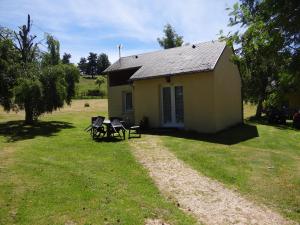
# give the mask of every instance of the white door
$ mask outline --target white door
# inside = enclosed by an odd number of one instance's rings
[[[161,99],[162,105],[161,103],[162,113],[162,125],[165,127],[183,127],[184,125],[184,114],[183,93],[183,87],[181,86],[166,86],[161,88]]]

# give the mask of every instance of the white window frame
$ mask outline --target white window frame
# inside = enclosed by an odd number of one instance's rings
[[[183,128],[184,126],[184,122],[182,123],[176,123],[176,119],[175,104],[175,87],[180,86],[184,86],[180,84],[175,84],[171,85],[171,84],[169,85],[162,85],[160,89],[160,94],[161,116],[161,125],[164,127],[172,127]],[[165,88],[166,87],[170,87],[171,93],[171,114],[172,122],[170,123],[164,123],[164,119],[163,104],[163,88]]]

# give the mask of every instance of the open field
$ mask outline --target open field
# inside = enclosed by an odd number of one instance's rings
[[[244,126],[236,127],[220,133],[216,135],[202,135],[181,133],[167,134],[162,134],[162,138],[166,147],[174,152],[178,158],[182,160],[203,174],[215,179],[240,192],[251,199],[264,204],[280,212],[287,217],[300,222],[300,132],[293,129],[288,126],[281,126],[277,127],[268,125],[264,125],[252,122],[247,122]],[[255,106],[245,105],[245,118],[247,118],[255,113]]]
[[[174,202],[163,198],[145,171],[135,160],[132,155],[127,141],[103,142],[94,142],[88,134],[82,130],[89,124],[91,115],[107,115],[107,100],[75,100],[72,105],[52,114],[45,115],[34,127],[23,125],[24,113],[7,113],[1,111],[0,116],[0,224],[6,225],[13,224],[127,224],[143,224],[146,219],[161,219],[171,224],[193,224],[195,220],[180,211]],[[84,107],[84,102],[89,102],[90,107]]]
[[[100,96],[86,96],[89,90],[98,90],[99,88],[95,83],[96,79],[87,78],[82,76],[80,76],[79,82],[80,83],[76,84],[76,98],[100,98]],[[102,84],[100,89],[103,94],[103,98],[107,98],[107,84],[106,82]]]

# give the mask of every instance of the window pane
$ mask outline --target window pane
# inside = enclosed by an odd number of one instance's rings
[[[183,87],[181,86],[176,86],[175,89],[175,109],[176,123],[183,123],[184,121],[184,112],[183,95]]]
[[[163,121],[164,123],[168,123],[172,122],[171,107],[171,88],[169,87],[164,87],[163,90]]]
[[[125,107],[126,111],[128,111],[132,110],[133,106],[132,105],[132,93],[126,93],[125,96],[125,103],[126,103]]]

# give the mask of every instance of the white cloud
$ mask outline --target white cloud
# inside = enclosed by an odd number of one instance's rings
[[[184,36],[184,40],[191,43],[216,39],[216,35],[220,29],[226,29],[228,18],[225,11],[226,3],[231,6],[235,0],[216,0],[212,1],[202,0],[146,0],[142,1],[136,0],[66,0],[62,1],[58,0],[13,0],[1,0],[0,9],[0,24],[8,26],[14,29],[19,25],[25,22],[26,14],[30,13],[35,25],[37,29],[52,33],[61,41],[63,51],[71,52],[76,60],[81,56],[86,56],[89,51],[99,52],[107,52],[112,60],[117,58],[117,53],[116,44],[121,43],[125,44],[124,52],[131,52],[135,54],[141,51],[145,51],[159,48],[155,38],[163,35],[162,31],[163,27],[166,23],[171,23],[179,34]]]

